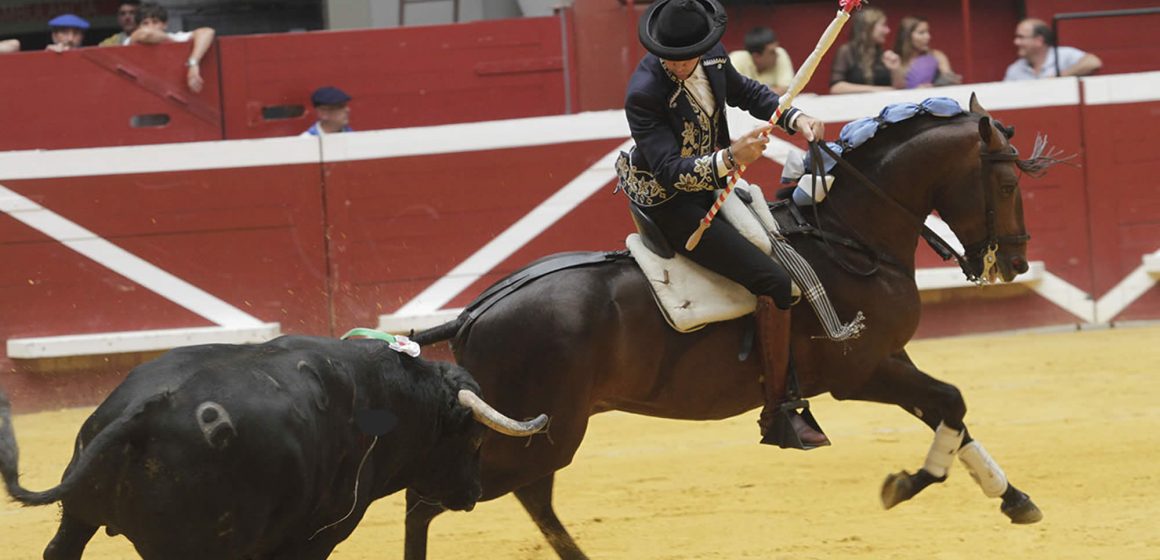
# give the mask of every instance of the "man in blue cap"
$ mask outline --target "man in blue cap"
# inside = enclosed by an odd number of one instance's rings
[[[757,296],[756,322],[758,348],[764,371],[765,405],[759,421],[764,443],[810,449],[830,443],[807,411],[786,410],[789,368],[789,310],[792,303],[791,280],[785,268],[741,235],[729,222],[718,217],[693,250],[685,250],[685,243],[716,200],[715,190],[725,188],[730,173],[761,158],[773,126],[766,124],[731,140],[725,112],[727,105],[741,108],[762,121],[771,119],[778,105],[778,95],[762,84],[744,76],[735,69],[720,42],[728,18],[718,0],[654,0],[639,22],[638,37],[647,52],[630,78],[625,104],[626,115],[635,146],[630,153],[622,153],[616,165],[619,184],[638,211],[657,225],[670,245],[689,259],[741,285]],[[799,130],[808,141],[823,138],[824,123],[791,106],[774,125],[791,135]],[[796,437],[784,439],[786,422]]]
[[[353,131],[349,125],[350,111],[349,103],[352,98],[338,87],[326,86],[318,89],[311,95],[311,101],[318,119],[310,128],[303,132],[300,136],[319,136],[327,134]]]
[[[85,30],[89,29],[90,25],[87,21],[74,14],[69,13],[55,17],[48,22],[51,32],[52,44],[47,46],[46,50],[61,52],[81,47]]]

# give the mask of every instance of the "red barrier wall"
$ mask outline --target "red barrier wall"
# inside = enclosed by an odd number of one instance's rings
[[[563,114],[566,108],[563,45],[560,19],[551,17],[488,21],[439,26],[228,37],[219,39],[202,62],[201,72],[207,83],[199,95],[187,91],[184,63],[188,57],[189,44],[81,49],[64,53],[29,52],[0,56],[0,97],[9,101],[0,105],[0,130],[21,132],[0,135],[0,150],[57,149],[299,135],[315,121],[309,98],[312,90],[324,85],[337,85],[352,95],[352,128],[366,130]],[[134,115],[168,114],[169,123],[143,128],[130,126]],[[296,118],[270,118],[263,110],[283,105],[298,109]]]
[[[1083,114],[1088,157],[1086,171],[1093,264],[1093,293],[1099,296],[1106,294],[1142,265],[1141,256],[1158,251],[1157,241],[1160,237],[1160,164],[1153,148],[1160,140],[1160,101],[1085,106]],[[1122,319],[1137,319],[1153,317],[1160,312],[1160,291],[1153,288],[1149,297],[1133,305],[1123,314]]]
[[[46,51],[17,53],[0,57],[0,98],[5,100],[0,106],[0,150],[52,149],[217,140],[222,138],[218,72],[218,46],[212,47],[202,63],[203,92],[192,94],[185,84],[186,70],[183,65],[188,56],[189,44],[169,44],[135,48],[89,48],[60,53]],[[170,121],[162,126],[133,127],[133,118],[140,115],[166,115]]]
[[[221,40],[223,81],[228,84],[223,99],[226,138],[256,138],[300,133],[315,121],[308,98],[316,87],[334,84],[352,95],[352,128],[366,130],[559,114],[564,113],[564,83],[560,21],[556,18],[526,18],[439,26],[232,37]],[[262,118],[262,107],[297,104],[306,108],[305,115],[292,119],[271,120]]]

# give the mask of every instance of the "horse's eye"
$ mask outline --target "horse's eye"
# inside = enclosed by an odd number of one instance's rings
[[[1009,196],[1013,194],[1017,188],[1017,184],[1001,184],[1000,187],[1000,193],[1005,196]]]

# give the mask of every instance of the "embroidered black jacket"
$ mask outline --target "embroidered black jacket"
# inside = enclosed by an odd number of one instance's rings
[[[745,110],[758,119],[767,120],[774,114],[779,97],[765,86],[738,73],[729,61],[725,48],[718,44],[701,57],[701,64],[711,87],[716,106],[712,117],[699,105],[687,87],[664,68],[659,58],[651,54],[645,55],[630,79],[625,102],[626,116],[636,145],[630,154],[622,153],[617,162],[619,185],[636,205],[654,206],[669,200],[680,192],[694,192],[724,188],[728,177],[720,178],[714,153],[731,144],[725,112],[725,104]],[[783,128],[797,110],[792,108],[784,113],[777,124]]]

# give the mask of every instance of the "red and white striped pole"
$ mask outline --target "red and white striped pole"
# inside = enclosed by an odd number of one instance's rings
[[[824,55],[832,45],[854,9],[860,6],[862,0],[839,0],[840,9],[819,40],[813,51],[797,71],[785,93],[781,98],[770,123],[775,124],[780,118],[783,112],[790,107],[794,98],[809,81]],[[732,172],[726,187],[700,222],[696,231],[690,236],[685,245],[686,250],[692,251],[698,244],[705,231],[709,228],[724,202],[728,198],[745,168],[744,164]]]

